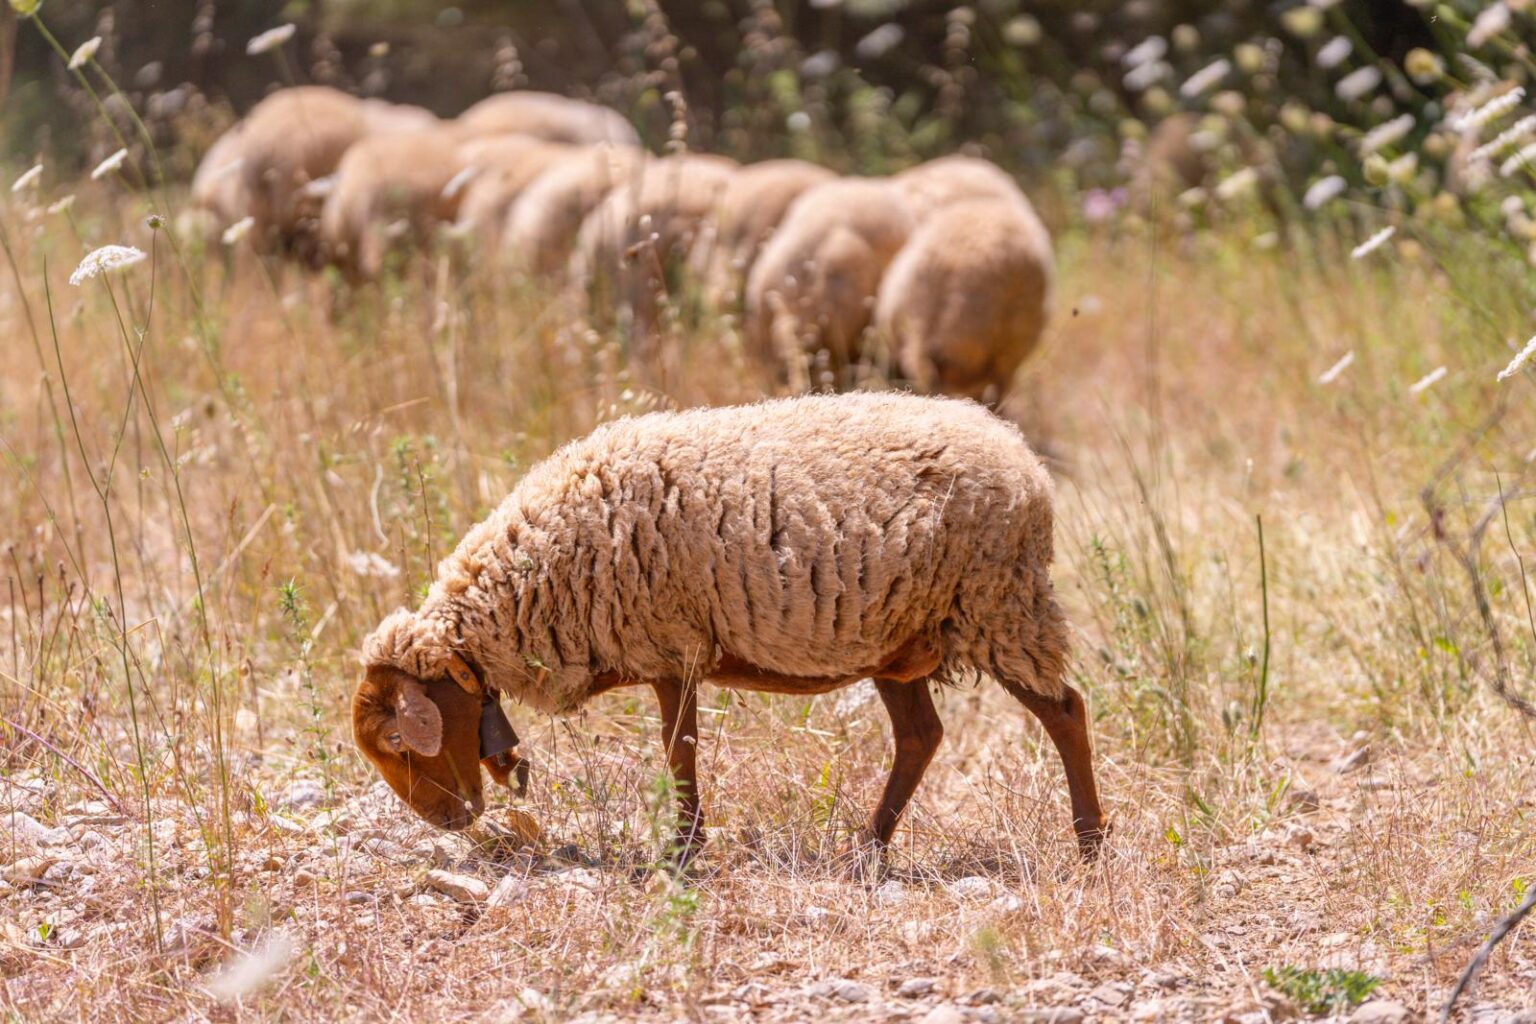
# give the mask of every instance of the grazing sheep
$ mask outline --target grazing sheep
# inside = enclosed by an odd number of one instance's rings
[[[610,191],[582,223],[571,260],[570,277],[574,286],[591,294],[593,311],[602,312],[613,306],[630,314],[637,340],[645,338],[659,316],[658,296],[667,292],[676,294],[680,280],[676,271],[686,260],[694,241],[738,166],[726,157],[682,154],[645,162],[631,180]]]
[[[304,86],[279,90],[260,101],[247,116],[240,133],[242,184],[250,199],[250,214],[255,218],[258,239],[289,246],[303,237],[317,197],[307,186],[334,173],[347,149],[364,137],[419,131],[437,120],[421,108],[401,107],[377,101],[365,101],[325,86]]]
[[[515,91],[495,94],[473,105],[455,119],[456,128],[468,136],[482,136],[499,134],[522,134],[550,141],[571,144],[606,144],[638,146],[640,141],[634,129],[625,118],[616,111],[594,104],[550,93],[530,91]]]
[[[811,187],[833,179],[835,175],[827,169],[802,160],[780,158],[741,167],[726,186],[705,236],[696,244],[690,261],[692,273],[700,280],[706,306],[719,309],[731,308],[740,302],[742,286],[760,250],[796,198]]]
[[[550,143],[529,136],[509,135],[483,139],[460,146],[460,153],[467,164],[464,173],[469,175],[460,199],[456,227],[459,233],[475,238],[484,251],[494,253],[499,247],[500,237],[510,208],[532,181],[550,167],[581,151],[576,147],[560,143]]]
[[[575,238],[584,220],[612,189],[633,178],[644,158],[640,150],[629,147],[599,145],[550,167],[529,185],[511,209],[501,237],[502,255],[512,267],[543,277],[552,277],[566,270]]]
[[[900,375],[924,390],[992,402],[1003,396],[1018,367],[1037,343],[1050,311],[1053,264],[1049,235],[1026,201],[975,199],[951,204],[934,212],[914,233],[890,265],[880,286],[875,313],[876,336],[883,340]]]
[[[1052,488],[1048,476],[1015,428],[973,403],[889,393],[788,398],[751,406],[661,413],[609,423],[535,466],[487,520],[472,528],[446,560],[420,609],[390,614],[364,644],[365,673],[352,699],[354,735],[360,749],[413,811],[442,828],[464,828],[484,809],[479,758],[505,782],[507,740],[482,745],[476,720],[497,724],[501,694],[551,713],[570,713],[606,689],[645,684],[655,689],[680,808],[679,851],[686,858],[703,840],[695,758],[697,683],[789,694],[826,693],[871,676],[892,720],[896,758],[867,837],[886,844],[943,735],[928,683],[953,683],[986,673],[1041,720],[1064,761],[1078,843],[1090,856],[1106,830],[1094,783],[1085,702],[1064,680],[1069,634],[1052,589]]]
[[[915,226],[901,190],[889,180],[848,178],[813,186],[796,199],[753,265],[746,284],[744,327],[749,350],[758,360],[786,371],[797,388],[809,384],[808,361],[825,355],[827,372],[834,374],[857,360],[882,275]]]
[[[902,192],[915,219],[920,222],[948,204],[968,199],[984,198],[1025,201],[1022,192],[1012,177],[991,162],[977,158],[956,155],[935,159],[908,169],[895,176],[893,180]]]
[[[375,279],[381,274],[390,245],[404,235],[419,245],[428,242],[437,224],[454,221],[461,193],[447,187],[466,166],[458,135],[447,128],[430,131],[366,137],[350,148],[342,158],[320,216],[320,236],[329,256],[360,279]]]

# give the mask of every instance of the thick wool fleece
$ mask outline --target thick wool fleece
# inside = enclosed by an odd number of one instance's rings
[[[1053,261],[1049,234],[1023,197],[1008,200],[982,199],[959,201],[937,210],[917,229],[888,268],[878,294],[875,317],[876,336],[889,346],[903,377],[921,390],[980,399],[1005,394],[1019,366],[1036,346],[1051,312]]]
[[[1052,556],[1052,494],[1049,478],[1016,429],[971,402],[893,394],[796,397],[757,405],[649,415],[608,424],[537,465],[492,515],[470,531],[447,559],[420,610],[393,612],[364,644],[364,663],[396,666],[422,679],[441,676],[451,654],[461,653],[482,670],[487,685],[549,712],[570,712],[591,695],[597,677],[611,672],[626,680],[705,679],[727,653],[772,674],[845,679],[884,663],[907,644],[924,641],[944,659],[938,676],[949,681],[983,670],[1010,685],[1053,696],[1060,694],[1068,640],[1048,575]]]

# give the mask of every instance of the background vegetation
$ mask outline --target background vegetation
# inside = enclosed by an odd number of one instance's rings
[[[1468,130],[1455,125],[1526,83],[1531,19],[1523,4],[1371,5],[901,5],[471,5],[427,18],[413,5],[220,6],[47,4],[19,26],[17,72],[4,111],[6,183],[43,169],[0,199],[0,494],[0,850],[0,1006],[17,1019],[222,1017],[455,1018],[920,1016],[944,1005],[972,1019],[1259,1020],[1346,1013],[1364,998],[1434,1012],[1474,947],[1532,884],[1532,728],[1505,697],[1529,696],[1536,632],[1526,571],[1532,547],[1530,371],[1499,375],[1532,333],[1530,181],[1517,136],[1479,164],[1468,151],[1521,123],[1522,98]],[[180,177],[216,130],[270,84],[323,79],[452,112],[495,86],[534,85],[597,97],[631,113],[651,141],[757,157],[788,152],[871,173],[965,146],[1019,171],[1057,235],[1058,317],[1007,406],[1059,467],[1059,584],[1078,634],[1074,674],[1093,704],[1103,788],[1117,830],[1098,865],[1077,862],[1055,755],[1005,697],[986,687],[943,694],[947,737],[878,885],[848,879],[836,856],[875,798],[887,755],[883,713],[862,689],[810,700],[713,695],[702,762],[714,838],[697,879],[652,873],[667,808],[652,707],[617,693],[568,722],[516,715],[539,772],[527,806],[545,830],[534,850],[431,833],[379,787],[351,749],[346,713],[359,641],[387,610],[418,599],[439,557],[551,448],[616,414],[759,397],[728,318],[671,324],[681,375],[655,391],[636,386],[621,345],[524,282],[472,275],[430,254],[363,294],[250,250],[175,236]],[[1143,202],[1134,192],[1151,124],[1179,109],[1209,134],[1200,179]],[[1520,930],[1502,945],[1459,1014],[1507,1022],[1536,999],[1536,958]],[[67,279],[88,249],[137,244],[147,261],[73,286]],[[297,40],[274,54],[245,58],[245,40],[281,17],[298,20]],[[71,74],[40,28],[65,52],[100,33],[97,57]],[[124,166],[93,181],[84,171],[127,142]]]

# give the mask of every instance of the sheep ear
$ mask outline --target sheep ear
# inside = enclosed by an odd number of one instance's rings
[[[434,757],[440,753],[443,733],[443,725],[440,711],[436,705],[426,694],[425,686],[419,681],[411,680],[402,683],[398,689],[395,702],[398,729],[403,745],[427,757]]]

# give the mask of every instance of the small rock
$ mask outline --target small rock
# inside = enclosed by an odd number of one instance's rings
[[[1318,794],[1315,790],[1303,789],[1293,789],[1288,792],[1286,799],[1286,805],[1289,810],[1302,814],[1316,813],[1320,808],[1320,799]]]
[[[1128,983],[1120,982],[1104,982],[1090,991],[1088,998],[1107,1007],[1120,1007],[1129,1001],[1134,991],[1134,987]]]
[[[289,785],[278,798],[277,805],[285,810],[301,810],[324,806],[330,801],[324,787],[314,780],[302,779]]]
[[[948,887],[955,896],[965,899],[983,899],[993,897],[996,887],[991,880],[981,876],[968,876],[957,880]]]
[[[112,841],[98,831],[92,830],[86,830],[81,834],[76,842],[81,850],[90,852],[104,846],[110,846]]]
[[[67,861],[55,861],[44,873],[40,881],[43,885],[55,887],[61,886],[73,878],[76,872],[76,867],[74,863]]]
[[[383,837],[370,837],[362,840],[358,847],[364,852],[377,859],[403,863],[411,860],[411,854],[401,845]]]
[[[351,891],[346,893],[345,898],[345,902],[349,905],[369,905],[377,902],[377,898],[374,894],[360,891]]]
[[[48,871],[56,862],[56,858],[41,856],[34,856],[20,859],[4,869],[3,876],[5,881],[18,888],[28,887],[40,883]]]
[[[852,1003],[860,1003],[867,1002],[870,998],[871,993],[867,986],[848,979],[833,979],[820,983],[814,987],[813,994]]]
[[[498,881],[487,900],[487,907],[496,907],[510,905],[523,899],[528,894],[528,886],[522,878],[508,875]]]
[[[484,903],[490,895],[489,886],[474,877],[452,873],[438,868],[427,872],[426,881],[428,886],[460,902],[469,903]]]
[[[1025,905],[1022,898],[1012,893],[1006,893],[990,901],[987,908],[991,913],[999,915],[1016,913],[1023,909]]]
[[[20,811],[14,811],[7,813],[0,813],[0,829],[10,837],[37,845],[42,844],[52,830],[43,825],[30,815]]]
[[[830,922],[831,913],[827,908],[812,906],[804,910],[803,917],[807,924],[814,928],[824,927]]]
[[[299,868],[292,874],[292,880],[295,885],[301,887],[307,887],[313,885],[316,881],[316,877],[314,873],[306,868]]]
[[[1419,1019],[1415,1013],[1401,1003],[1385,1000],[1371,1000],[1360,1005],[1348,1019],[1349,1024],[1415,1024]]]
[[[1018,1018],[1020,1024],[1082,1024],[1084,1017],[1083,1013],[1075,1007],[1061,1006],[1063,1007],[1027,1008],[1020,1011]]]
[[[966,1018],[960,1009],[951,1005],[941,1005],[933,1008],[920,1019],[920,1024],[965,1024]]]
[[[977,1024],[1000,1024],[1002,1017],[998,1010],[992,1006],[965,1007],[962,1012],[967,1021]]]
[[[909,978],[901,983],[896,992],[897,996],[901,998],[912,999],[922,998],[932,993],[936,987],[936,980],[932,978]]]
[[[966,997],[966,1002],[973,1006],[992,1005],[1000,1002],[1002,997],[995,989],[985,988],[974,991]]]
[[[876,903],[886,906],[894,906],[905,902],[908,896],[907,886],[899,880],[891,880],[884,883],[875,890],[873,898]]]

